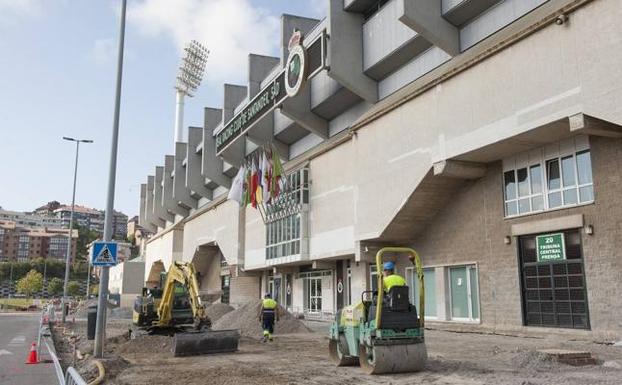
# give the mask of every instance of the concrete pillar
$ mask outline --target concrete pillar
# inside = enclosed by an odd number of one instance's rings
[[[363,73],[363,27],[364,19],[362,14],[346,12],[344,8],[344,0],[331,0],[328,18],[328,32],[329,36],[328,51],[328,75],[332,78],[357,95],[371,103],[378,102],[378,87],[375,81]]]
[[[211,200],[213,197],[213,190],[207,188],[205,184],[205,178],[202,173],[202,157],[203,149],[201,153],[197,153],[197,147],[202,144],[203,136],[203,128],[199,127],[189,127],[188,138],[188,145],[186,149],[186,165],[185,169],[186,175],[186,187],[191,191],[193,195],[203,197]],[[212,160],[218,162],[222,165],[222,161],[219,159],[214,159]]]
[[[157,232],[157,227],[164,228],[166,224],[166,222],[155,215],[155,211],[154,204],[155,196],[154,192],[155,184],[155,176],[148,176],[147,181],[146,207],[145,218],[147,223],[151,223],[155,227]]]
[[[422,36],[427,40],[440,48],[450,55],[455,56],[460,53],[460,36],[457,28],[442,17],[442,13],[441,0],[419,0],[415,1],[409,0],[397,0],[401,9],[399,20]]]
[[[144,228],[151,232],[155,232],[158,228],[151,223],[151,222],[147,220],[147,183],[141,184],[140,197],[140,205],[139,224]]]
[[[184,216],[184,217],[189,215],[189,210],[179,205],[178,201],[174,198],[173,193],[173,178],[171,175],[174,169],[174,156],[166,155],[165,158],[165,164],[163,173],[162,194],[162,204],[165,210],[167,210],[177,215]]]
[[[222,113],[222,123],[224,127],[233,118],[235,109],[248,95],[247,87],[238,85],[228,84],[224,84],[223,106]],[[220,154],[225,161],[237,168],[242,164],[245,152],[245,142],[242,138],[238,138],[230,143],[226,149]]]
[[[219,186],[223,186],[229,188],[231,184],[231,179],[227,176],[223,174],[223,160],[216,155],[216,148],[214,136],[214,131],[222,122],[223,113],[221,109],[209,108],[205,108],[204,119],[202,158],[202,163],[201,174],[207,179],[208,187],[213,188]]]
[[[155,170],[154,189],[154,194],[153,209],[154,215],[164,221],[174,223],[174,215],[166,210],[163,204],[163,185],[164,167],[160,166],[156,166]]]
[[[197,200],[192,197],[190,193],[190,189],[187,188],[186,183],[186,167],[183,165],[187,155],[187,143],[177,142],[175,145],[175,154],[173,168],[173,198],[179,205],[180,201],[186,208],[191,208],[195,209],[198,207]]]

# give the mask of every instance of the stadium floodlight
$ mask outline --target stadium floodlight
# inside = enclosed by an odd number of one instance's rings
[[[183,126],[184,104],[184,99],[186,95],[192,97],[202,81],[209,52],[204,46],[195,40],[193,40],[184,47],[185,55],[182,59],[178,74],[176,80],[176,112],[175,135],[175,142],[183,142]]]

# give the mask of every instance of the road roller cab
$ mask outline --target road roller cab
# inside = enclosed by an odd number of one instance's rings
[[[330,332],[329,353],[338,366],[353,365],[360,364],[362,369],[369,374],[393,373],[418,371],[423,369],[427,360],[427,353],[424,338],[424,298],[423,271],[419,256],[413,249],[407,248],[388,247],[379,250],[376,256],[377,266],[382,266],[383,258],[390,254],[407,254],[416,271],[417,281],[412,283],[420,286],[418,301],[409,299],[410,288],[406,286],[393,286],[385,293],[384,277],[378,273],[378,292],[366,291],[361,294],[361,302],[346,307],[339,311],[334,322],[331,326]]]

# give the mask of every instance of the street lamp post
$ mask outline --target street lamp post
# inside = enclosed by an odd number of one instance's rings
[[[121,8],[117,68],[115,100],[112,133],[111,148],[108,181],[108,187],[104,229],[104,241],[108,242],[112,240],[112,228],[114,213],[114,197],[116,178],[118,143],[120,108],[122,84],[123,61],[127,0],[122,0]],[[104,340],[106,324],[106,316],[109,276],[109,267],[103,265],[100,269],[98,300],[98,305],[94,346],[93,354],[95,358],[103,358],[104,352]]]
[[[65,323],[66,319],[66,312],[68,289],[68,285],[70,270],[70,265],[72,245],[72,235],[74,214],[75,202],[76,185],[78,164],[79,148],[80,143],[93,143],[93,140],[86,140],[67,137],[63,137],[64,140],[76,142],[76,149],[73,184],[72,202],[71,206],[67,248],[64,285],[62,303],[62,323]]]

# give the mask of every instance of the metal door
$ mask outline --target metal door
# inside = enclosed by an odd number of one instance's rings
[[[583,258],[581,243],[581,236],[579,230],[563,231],[566,259],[547,262],[538,262],[536,246],[536,235],[523,236],[519,238],[519,258],[521,279],[523,318],[524,324],[528,326],[560,327],[565,328],[586,329],[590,328]]]

